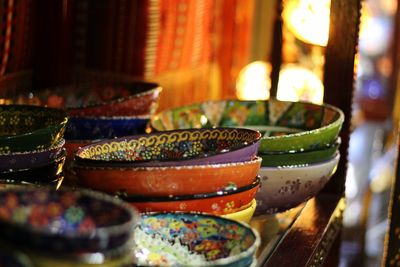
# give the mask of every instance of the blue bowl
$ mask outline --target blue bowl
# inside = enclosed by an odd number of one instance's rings
[[[71,117],[68,122],[64,138],[67,140],[83,140],[106,139],[125,136],[145,133],[146,126],[149,120],[149,116],[145,116],[141,117]]]
[[[241,266],[249,266],[252,264],[255,254],[260,242],[258,234],[246,224],[216,216],[203,214],[189,213],[179,213],[164,213],[142,214],[142,217],[135,229],[135,240],[136,244],[135,253],[135,257],[139,266]]]

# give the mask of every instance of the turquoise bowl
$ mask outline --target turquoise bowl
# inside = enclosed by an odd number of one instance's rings
[[[246,224],[236,221],[212,215],[189,213],[154,213],[152,214],[142,214],[142,217],[135,229],[135,239],[136,245],[135,252],[135,256],[138,266],[223,266],[251,266],[261,239],[256,232]]]
[[[151,125],[153,129],[160,131],[187,128],[228,127],[236,127],[249,128],[254,130],[258,130],[263,133],[259,150],[259,152],[277,152],[305,150],[311,150],[325,146],[331,143],[337,138],[344,120],[344,115],[341,110],[333,106],[325,104],[319,105],[310,103],[281,101],[274,99],[266,101],[245,101],[235,100],[211,101],[165,110],[155,115],[151,120]]]
[[[22,152],[40,150],[54,146],[62,140],[68,119],[65,111],[58,109],[25,105],[0,105],[0,154],[8,154],[14,152]]]

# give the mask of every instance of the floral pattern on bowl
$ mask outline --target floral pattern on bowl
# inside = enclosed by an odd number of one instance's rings
[[[250,266],[260,242],[258,234],[247,225],[239,222],[209,215],[188,213],[158,213],[152,214],[144,215],[135,230],[135,239],[137,246],[135,249],[135,254],[139,266],[240,266]]]
[[[39,150],[48,148],[54,146],[62,140],[68,118],[65,112],[59,109],[22,105],[0,105],[0,154],[8,154],[14,152],[21,152]]]
[[[102,141],[81,148],[76,154],[75,159],[79,161],[93,164],[129,166],[169,166],[192,165],[209,164],[246,161],[251,160],[257,153],[259,143],[261,136],[260,132],[247,129],[219,128],[212,129],[195,129],[167,131]]]
[[[235,100],[213,101],[206,102],[165,110],[152,117],[151,124],[155,130],[169,130],[187,128],[206,128],[215,126],[224,127],[242,127],[249,128],[261,131],[264,135],[261,141],[259,151],[264,152],[280,151],[303,150],[314,149],[330,143],[337,137],[344,120],[344,113],[335,107],[328,105],[318,105],[309,103],[280,101],[273,99],[266,101],[243,101]]]
[[[26,188],[0,191],[0,238],[16,245],[41,251],[41,250],[68,253],[102,252],[122,246],[132,238],[132,230],[139,216],[135,211],[126,204],[104,194],[88,191],[59,190],[57,191],[45,188]]]

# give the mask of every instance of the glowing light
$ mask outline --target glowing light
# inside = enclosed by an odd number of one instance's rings
[[[287,0],[284,2],[283,17],[286,26],[297,38],[304,42],[321,46],[326,46],[328,41],[330,17],[330,0]]]
[[[236,96],[241,100],[264,100],[269,99],[270,94],[269,92],[271,84],[270,79],[271,66],[267,63],[262,61],[256,61],[249,64],[242,69],[239,74],[236,84]]]
[[[305,68],[300,67],[293,65],[289,65],[281,69],[280,73],[277,94],[277,99],[281,100],[290,101],[305,101],[320,104],[323,102],[324,88],[322,83],[319,77],[311,71]]]

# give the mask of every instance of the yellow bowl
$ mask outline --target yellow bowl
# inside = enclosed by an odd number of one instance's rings
[[[226,218],[243,222],[248,223],[250,222],[255,211],[256,207],[257,204],[256,199],[253,199],[250,206],[244,209],[238,211],[220,216]]]

